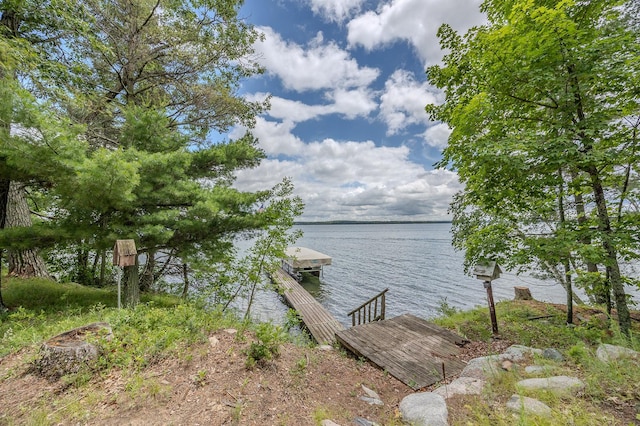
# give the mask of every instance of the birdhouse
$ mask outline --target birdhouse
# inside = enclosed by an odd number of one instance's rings
[[[497,261],[484,261],[477,264],[474,269],[474,273],[479,280],[486,281],[491,281],[495,279],[499,278],[502,271],[496,262]]]
[[[113,264],[120,267],[135,266],[137,253],[135,242],[132,238],[127,240],[117,240],[114,246],[113,253]]]

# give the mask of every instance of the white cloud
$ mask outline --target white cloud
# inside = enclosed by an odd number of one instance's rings
[[[311,90],[334,89],[338,88],[345,89],[365,87],[372,83],[379,75],[379,69],[367,67],[360,67],[355,59],[333,42],[323,44],[322,33],[318,34],[307,47],[283,40],[280,35],[268,27],[260,27],[265,36],[265,40],[258,42],[255,47],[259,57],[258,61],[266,68],[268,74],[277,76],[286,88],[301,92]]]
[[[451,133],[451,129],[445,123],[439,123],[428,128],[424,134],[425,139],[425,143],[430,146],[438,148],[443,149],[447,146],[448,139]]]
[[[392,135],[397,133],[406,127],[413,124],[422,124],[426,125],[430,122],[428,116],[425,110],[425,106],[429,103],[440,103],[441,92],[437,89],[425,82],[421,83],[415,80],[412,74],[404,70],[396,70],[389,78],[385,84],[384,93],[381,97],[380,112],[380,117],[388,126],[387,134]]]
[[[348,39],[350,46],[362,46],[369,51],[392,43],[401,40],[407,41],[412,44],[425,64],[429,65],[437,63],[442,56],[436,34],[439,27],[445,22],[458,31],[465,31],[471,27],[482,23],[486,20],[479,10],[480,0],[393,0],[387,2],[375,11],[369,11],[355,18],[348,23]]]
[[[284,133],[293,128],[289,125],[273,123],[260,120],[254,133],[259,137],[261,146],[274,156],[287,154],[286,160],[271,158],[263,161],[257,169],[239,171],[236,186],[241,189],[254,191],[271,187],[287,176],[293,179],[296,194],[302,198],[306,205],[303,220],[400,220],[409,218],[413,220],[446,219],[448,205],[454,193],[460,189],[456,174],[445,170],[427,170],[409,159],[409,150],[406,146],[392,147],[378,147],[374,142],[338,141],[331,139],[313,142],[302,146],[297,138]]]
[[[326,93],[325,97],[329,103],[317,105],[309,105],[297,100],[293,100],[275,96],[270,98],[270,108],[266,115],[276,119],[289,121],[294,123],[298,123],[318,118],[325,115],[336,114],[342,115],[347,119],[354,119],[358,117],[366,117],[373,111],[377,109],[378,105],[376,101],[374,92],[366,88],[351,89],[353,90],[341,89],[337,89]],[[247,100],[252,101],[263,101],[268,96],[263,93],[257,93],[246,96]]]
[[[312,11],[316,14],[323,16],[326,20],[336,22],[342,22],[360,9],[365,0],[310,0]]]

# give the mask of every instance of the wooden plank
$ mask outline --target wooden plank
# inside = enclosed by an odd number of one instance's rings
[[[412,315],[406,314],[392,319],[360,325],[335,333],[338,341],[357,355],[364,357],[414,389],[418,389],[432,384],[443,379],[443,363],[444,365],[444,375],[449,376],[459,373],[466,364],[458,359],[459,351],[457,344],[461,344],[465,340],[451,332]]]
[[[282,295],[286,302],[294,309],[298,312],[302,321],[313,337],[319,343],[324,343],[333,344],[336,340],[335,333],[344,330],[344,326],[336,319],[292,277],[280,268],[272,274],[272,279],[279,288]]]

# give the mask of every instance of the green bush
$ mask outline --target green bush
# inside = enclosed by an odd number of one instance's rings
[[[246,352],[247,357],[246,364],[247,368],[252,368],[257,364],[263,366],[279,355],[280,347],[283,342],[287,341],[288,336],[280,326],[276,326],[270,323],[260,323],[256,328],[256,337],[257,341],[252,342]]]

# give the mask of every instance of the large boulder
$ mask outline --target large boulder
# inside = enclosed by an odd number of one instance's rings
[[[625,347],[612,345],[608,344],[601,344],[596,351],[596,355],[599,360],[606,363],[620,359],[625,358],[629,358],[640,359],[640,353],[633,350]]]
[[[414,426],[448,426],[448,411],[445,399],[440,395],[429,392],[424,392],[407,395],[400,403],[399,408],[404,421]]]

